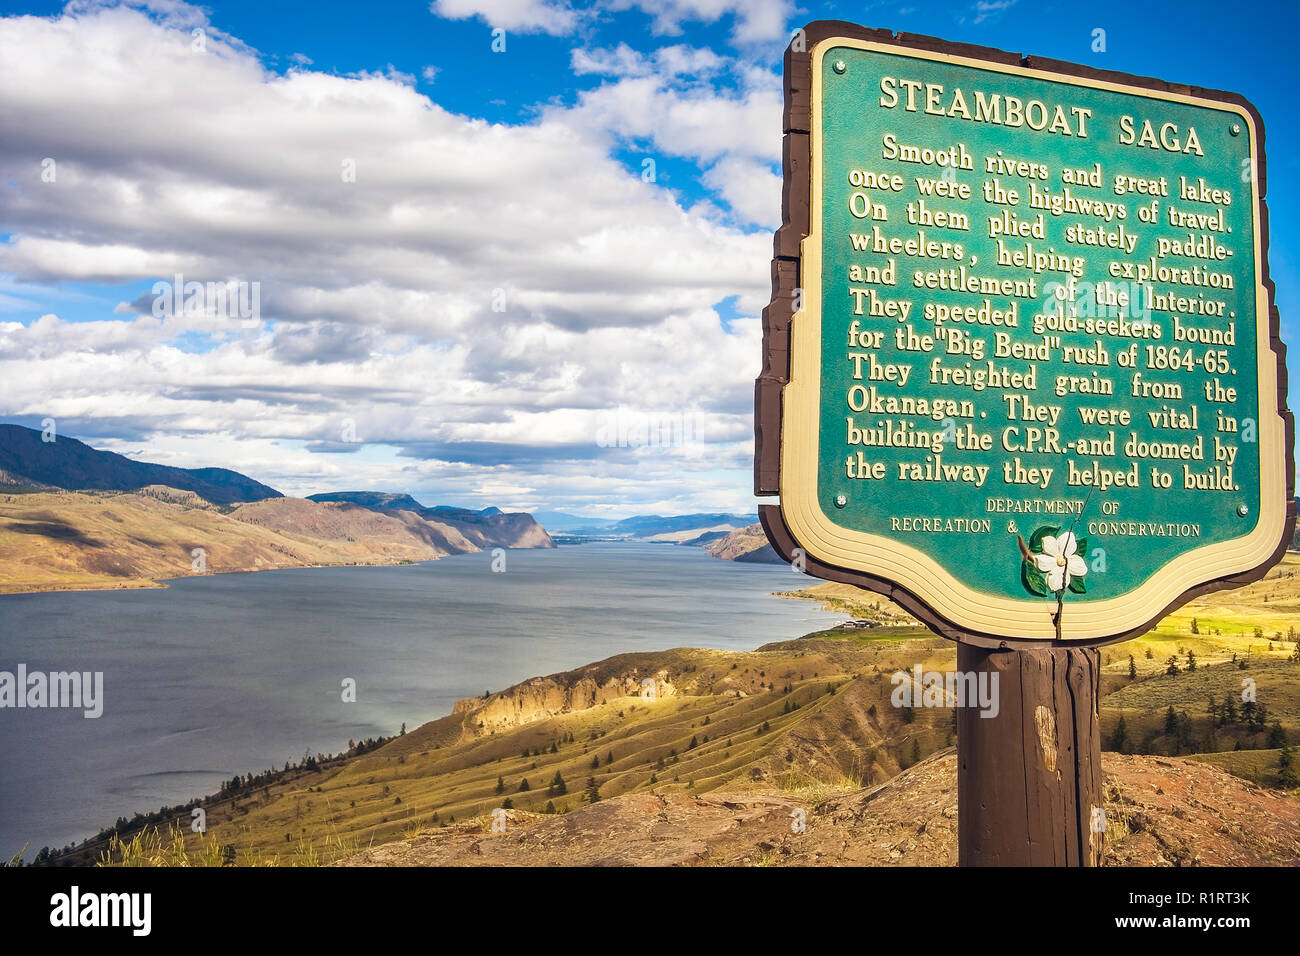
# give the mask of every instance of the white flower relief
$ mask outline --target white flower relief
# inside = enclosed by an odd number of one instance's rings
[[[1081,577],[1087,574],[1087,565],[1083,558],[1077,554],[1077,540],[1073,532],[1067,532],[1059,537],[1048,535],[1042,539],[1042,553],[1033,556],[1036,568],[1045,575],[1050,591],[1059,592],[1067,587],[1073,577]]]

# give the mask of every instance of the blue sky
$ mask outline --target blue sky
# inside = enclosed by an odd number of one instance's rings
[[[411,492],[428,503],[558,509],[609,517],[649,511],[751,510],[752,381],[760,366],[758,313],[766,299],[771,230],[779,216],[780,56],[791,31],[812,19],[843,19],[1243,93],[1266,120],[1272,268],[1285,339],[1294,340],[1300,198],[1292,108],[1294,7],[1282,4],[992,2],[803,4],[774,0],[616,0],[590,5],[530,0],[438,0],[434,3],[214,3],[200,8],[169,0],[148,5],[0,3],[0,238],[0,419],[37,426],[45,418],[97,446],[183,466],[228,465],[296,495],[361,487]],[[261,315],[249,324],[221,317],[151,314],[154,284],[180,272],[188,279],[259,284]],[[41,183],[41,162],[56,160],[57,181]],[[1093,51],[1095,30],[1105,30],[1105,52]]]

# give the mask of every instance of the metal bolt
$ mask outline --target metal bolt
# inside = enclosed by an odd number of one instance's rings
[[[847,496],[843,494],[836,495],[835,502],[834,502],[837,508],[844,508],[848,502]]]
[[[1233,137],[1238,136],[1241,131],[1241,126],[1238,124],[1233,124],[1230,128],[1230,132]]]
[[[833,65],[834,72],[841,75],[845,73],[847,69],[846,63],[842,60],[838,60]]]
[[[1237,514],[1241,517],[1246,517],[1249,513],[1249,506],[1242,504],[1237,509]]]

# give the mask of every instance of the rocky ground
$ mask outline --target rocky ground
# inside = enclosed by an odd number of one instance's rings
[[[505,832],[493,832],[487,818],[458,823],[363,851],[342,862],[351,866],[453,865],[793,865],[950,866],[956,863],[957,792],[955,752],[946,748],[879,786],[835,795],[801,792],[634,793],[603,800],[560,816],[505,810]],[[1182,759],[1105,754],[1103,763],[1108,829],[1104,863],[1114,866],[1300,866],[1300,798],[1257,787],[1202,763]],[[795,833],[802,812],[805,830]]]

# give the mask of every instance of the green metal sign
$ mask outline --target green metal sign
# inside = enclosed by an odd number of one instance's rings
[[[1140,629],[1191,592],[1254,573],[1276,560],[1291,520],[1290,416],[1279,393],[1278,354],[1266,264],[1258,117],[1245,101],[1142,81],[990,61],[959,51],[921,50],[847,36],[822,39],[809,51],[808,183],[787,183],[787,190],[807,188],[809,218],[790,328],[790,363],[781,424],[781,516],[792,540],[815,566],[862,573],[868,586],[903,592],[933,626],[952,636],[1100,642]]]

